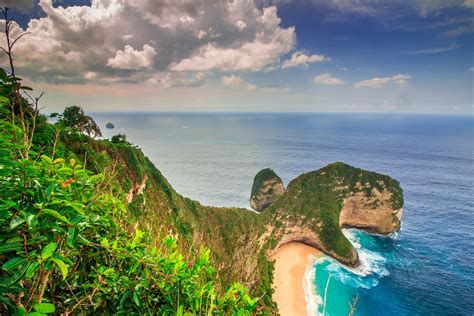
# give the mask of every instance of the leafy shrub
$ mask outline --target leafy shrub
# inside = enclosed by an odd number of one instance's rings
[[[123,133],[119,133],[119,134],[112,136],[111,141],[113,143],[125,143],[127,142],[126,138],[126,134]]]
[[[0,284],[0,301],[9,313],[38,315],[50,313],[78,313],[121,314],[140,313],[163,314],[234,314],[250,314],[258,312],[257,300],[249,296],[246,289],[240,284],[234,284],[219,296],[214,281],[215,271],[209,260],[209,250],[202,248],[194,259],[187,262],[179,252],[174,236],[166,236],[161,243],[152,246],[145,233],[139,230],[130,233],[124,228],[132,225],[127,221],[126,208],[120,200],[108,193],[103,174],[92,175],[74,160],[67,162],[60,158],[53,160],[44,155],[36,159],[19,159],[15,156],[19,146],[11,142],[10,130],[16,127],[2,120],[0,128],[0,184],[2,191],[0,202],[0,262],[2,266]]]

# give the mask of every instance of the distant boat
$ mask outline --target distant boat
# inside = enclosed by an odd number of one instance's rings
[[[114,124],[113,124],[110,122],[106,124],[106,128],[110,129],[114,129],[115,125],[114,127]]]

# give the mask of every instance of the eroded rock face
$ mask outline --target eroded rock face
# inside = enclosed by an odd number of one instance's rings
[[[263,169],[255,176],[251,194],[250,203],[251,208],[257,211],[262,211],[274,202],[278,197],[282,196],[285,192],[285,188],[283,183],[280,177],[278,177],[274,171],[270,169]]]
[[[264,214],[272,215],[270,223],[272,228],[264,235],[269,256],[283,244],[294,241],[300,242],[318,249],[348,266],[357,266],[359,262],[357,251],[340,229],[345,227],[365,230],[371,233],[388,234],[399,230],[400,226],[403,203],[403,192],[398,182],[388,176],[356,168],[340,162],[336,162],[318,170],[301,175],[290,182],[285,193],[270,205]]]
[[[345,199],[340,215],[339,221],[340,227],[357,228],[372,233],[385,235],[399,231],[401,223],[402,208],[394,210],[391,195],[393,194],[387,190],[381,192],[373,187],[371,196],[368,196],[362,192],[358,192]]]

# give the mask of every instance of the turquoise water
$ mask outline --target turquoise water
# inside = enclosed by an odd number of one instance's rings
[[[347,315],[350,302],[358,298],[356,315],[474,315],[474,117],[377,114],[215,114],[100,113],[94,115],[107,137],[124,131],[130,140],[141,147],[163,173],[178,192],[209,205],[248,207],[248,200],[254,175],[261,169],[267,167],[273,168],[286,184],[301,173],[320,168],[334,161],[342,161],[358,167],[387,174],[399,180],[404,190],[405,202],[401,231],[397,235],[388,237],[373,236],[352,230],[344,232],[359,249],[362,265],[358,270],[350,271],[331,259],[318,262],[312,271],[316,276],[315,287],[323,294],[330,274],[325,315]],[[113,130],[106,130],[104,126],[109,120],[117,127]],[[313,296],[312,303],[317,303],[319,299]]]

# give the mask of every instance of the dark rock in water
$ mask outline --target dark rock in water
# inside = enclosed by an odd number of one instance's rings
[[[109,123],[106,124],[106,128],[111,129],[113,129],[115,127],[114,124],[113,124],[109,122]]]
[[[269,169],[263,169],[256,175],[254,181],[252,189],[250,201],[250,205],[253,209],[257,211],[261,211],[266,208],[271,204],[279,197],[285,193],[285,188],[283,183],[281,179],[276,174],[273,170]]]

